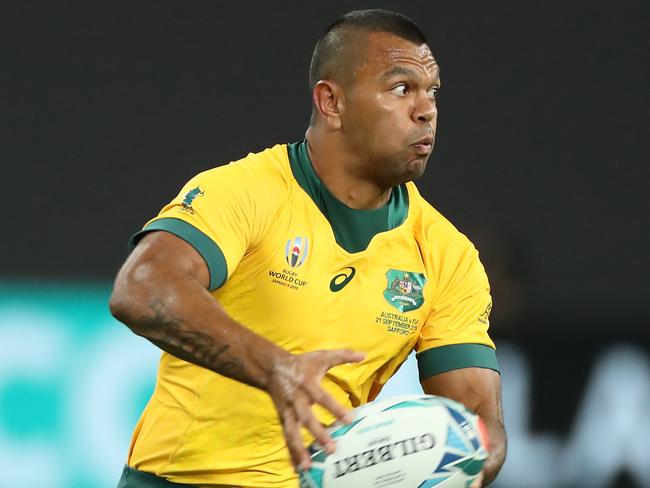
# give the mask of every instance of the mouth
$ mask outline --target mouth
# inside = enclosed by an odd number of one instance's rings
[[[429,135],[417,141],[411,145],[415,150],[418,155],[427,155],[431,153],[433,146],[434,141],[433,136]]]

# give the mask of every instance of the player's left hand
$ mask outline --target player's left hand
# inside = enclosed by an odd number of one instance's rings
[[[479,475],[470,486],[469,488],[481,488],[483,485],[483,480],[484,476],[482,471]]]

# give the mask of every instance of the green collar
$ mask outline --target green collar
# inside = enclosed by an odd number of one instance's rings
[[[400,225],[406,219],[408,212],[408,191],[405,185],[400,185],[392,189],[391,196],[387,204],[377,209],[359,210],[352,209],[337,199],[326,187],[316,173],[309,157],[307,147],[307,142],[303,141],[288,145],[288,153],[293,176],[301,187],[310,197],[330,223],[338,245],[350,253],[355,253],[365,250],[373,236],[380,232],[388,231]]]

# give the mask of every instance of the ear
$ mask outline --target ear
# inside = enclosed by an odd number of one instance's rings
[[[343,107],[343,88],[334,82],[326,80],[319,80],[315,86],[312,93],[312,100],[318,114],[326,126],[331,130],[337,130],[341,128],[341,111]]]

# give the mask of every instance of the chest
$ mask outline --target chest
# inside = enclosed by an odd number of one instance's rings
[[[311,209],[298,206],[279,216],[263,240],[246,254],[224,288],[221,297],[227,309],[237,320],[293,352],[327,348],[347,347],[358,350],[371,351],[379,357],[391,356],[407,347],[412,347],[430,311],[431,288],[419,244],[406,225],[375,235],[365,250],[350,254],[339,245],[328,221]]]

